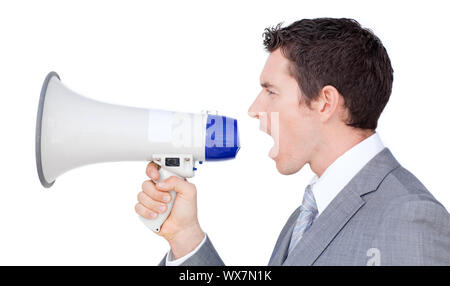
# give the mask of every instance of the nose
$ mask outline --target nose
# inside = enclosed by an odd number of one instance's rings
[[[249,109],[248,114],[251,118],[259,119],[259,116],[257,112],[251,111]]]
[[[249,107],[248,111],[248,115],[252,118],[260,119],[259,118],[259,113],[257,112],[256,105],[258,98],[252,103],[253,104]]]

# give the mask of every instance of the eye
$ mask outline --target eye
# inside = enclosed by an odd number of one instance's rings
[[[276,93],[268,89],[267,90],[268,95],[271,95],[272,96],[276,94]]]

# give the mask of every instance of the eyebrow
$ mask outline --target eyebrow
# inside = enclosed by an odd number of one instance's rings
[[[277,87],[269,82],[262,82],[261,85],[262,87],[267,88],[275,88]]]

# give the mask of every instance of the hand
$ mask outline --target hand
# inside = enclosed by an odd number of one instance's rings
[[[170,244],[174,258],[177,259],[187,254],[196,248],[204,238],[205,234],[201,229],[198,221],[197,212],[197,191],[194,185],[178,177],[172,176],[163,181],[156,184],[153,181],[159,180],[159,166],[152,162],[147,165],[146,173],[152,180],[143,181],[142,190],[138,195],[138,203],[135,208],[136,212],[143,217],[149,219],[155,219],[159,213],[163,213],[168,210],[166,203],[170,201],[171,197],[169,191],[173,190],[177,193],[172,210],[168,218],[162,225],[159,234],[165,238]]]

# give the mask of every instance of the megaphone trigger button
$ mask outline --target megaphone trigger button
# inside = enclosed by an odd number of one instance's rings
[[[165,166],[170,167],[179,167],[180,165],[180,158],[174,157],[169,157],[165,158]]]

